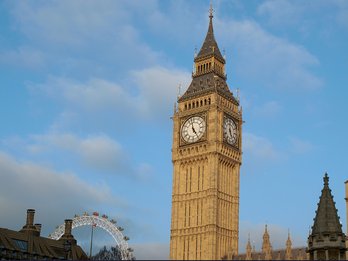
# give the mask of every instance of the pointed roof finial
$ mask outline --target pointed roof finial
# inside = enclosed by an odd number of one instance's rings
[[[213,7],[212,0],[210,0],[209,16],[210,19],[214,18],[213,17],[213,10],[214,12]]]
[[[324,185],[328,185],[329,183],[329,178],[327,173],[326,171],[324,178],[323,177],[324,183]]]

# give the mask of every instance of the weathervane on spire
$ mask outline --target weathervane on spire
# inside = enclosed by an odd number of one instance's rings
[[[209,16],[210,19],[214,18],[213,17],[213,10],[214,12],[213,7],[212,0],[210,0]]]

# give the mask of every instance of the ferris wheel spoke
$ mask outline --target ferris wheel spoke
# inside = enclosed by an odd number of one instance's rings
[[[115,221],[112,222],[104,215],[101,217],[94,215],[90,215],[86,214],[79,216],[75,215],[73,219],[72,225],[72,229],[83,226],[91,226],[93,225],[102,229],[110,234],[116,243],[116,245],[119,249],[121,253],[122,260],[127,260],[132,259],[132,255],[129,249],[130,249],[126,240],[129,237],[125,237],[117,226]],[[49,238],[56,240],[60,239],[64,233],[65,228],[65,224],[61,224],[63,225],[58,226],[54,232],[49,235]]]

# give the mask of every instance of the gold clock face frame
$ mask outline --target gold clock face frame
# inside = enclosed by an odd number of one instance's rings
[[[181,138],[184,144],[189,144],[194,143],[199,141],[205,136],[206,130],[206,124],[205,117],[202,115],[197,115],[189,117],[183,121],[180,134],[181,134]]]
[[[223,131],[224,139],[228,144],[233,146],[237,146],[238,140],[238,129],[237,124],[231,117],[225,116],[224,118]]]

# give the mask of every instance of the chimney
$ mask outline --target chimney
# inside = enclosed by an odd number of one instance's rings
[[[33,226],[34,222],[34,220],[35,210],[33,209],[28,209],[27,212],[27,217],[26,226]]]
[[[64,234],[68,236],[72,235],[71,234],[72,228],[72,220],[70,219],[66,219],[65,222],[65,232]]]
[[[33,209],[27,209],[27,214],[26,223],[20,231],[20,232],[24,232],[33,234],[34,235],[38,235],[37,230],[35,225],[34,227],[34,218],[35,210]]]
[[[76,240],[74,238],[72,234],[72,223],[73,223],[72,219],[66,219],[65,222],[65,231],[61,238],[63,240],[70,240],[68,241],[72,244],[76,244]]]
[[[42,225],[40,224],[36,224],[34,225],[40,237],[41,229]]]

